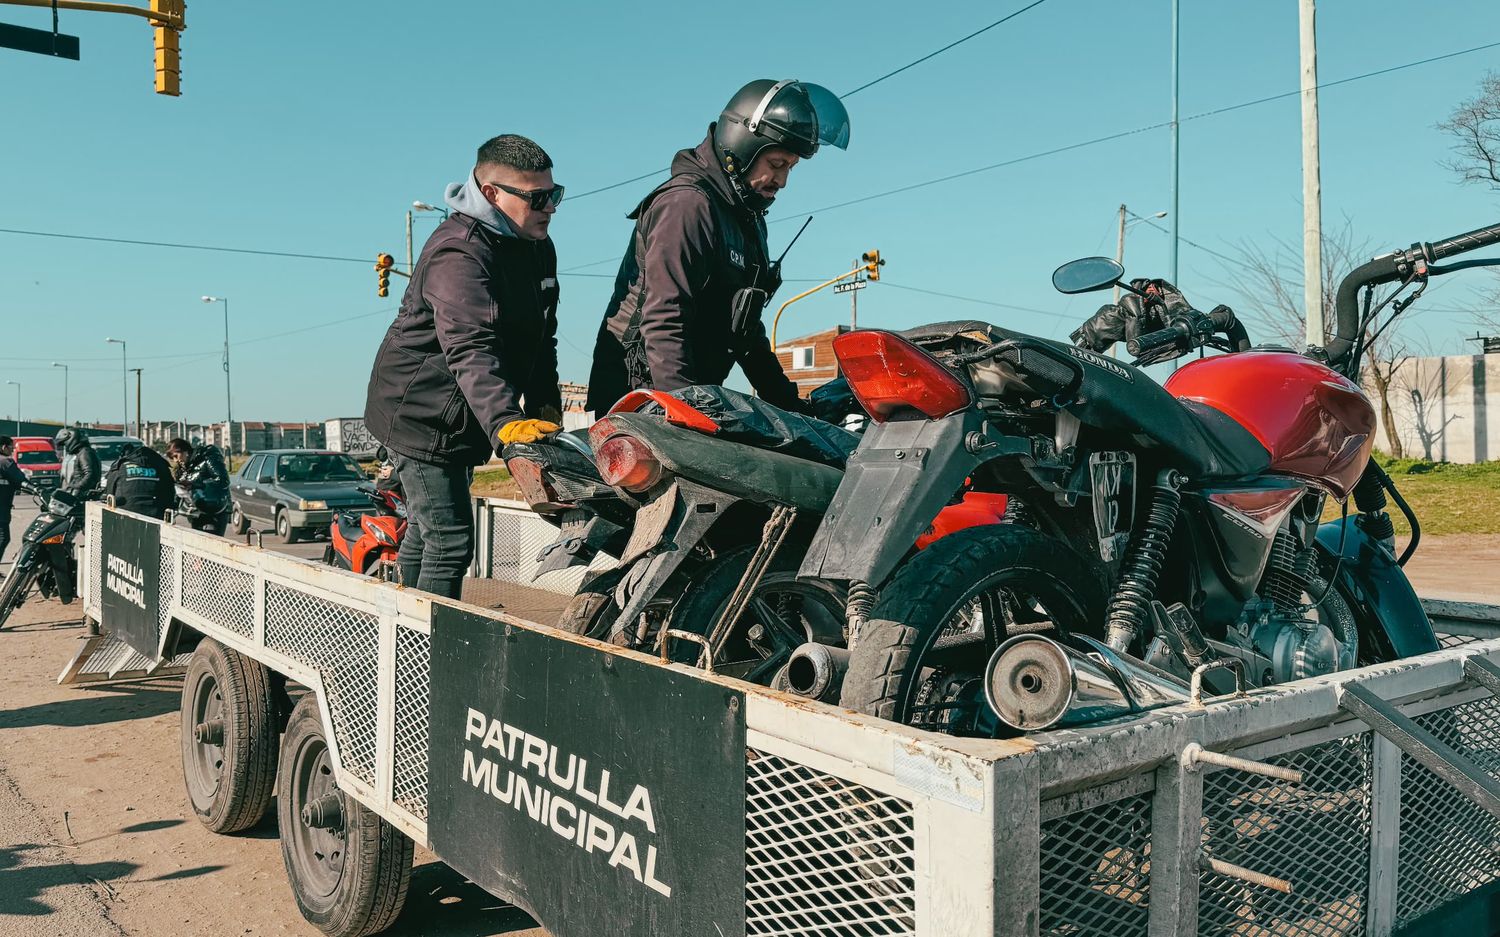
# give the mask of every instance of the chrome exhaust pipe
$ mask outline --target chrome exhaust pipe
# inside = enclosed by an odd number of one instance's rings
[[[802,645],[793,653],[783,673],[787,691],[807,698],[836,703],[849,662],[850,653],[847,649],[811,642]]]
[[[1079,635],[1069,639],[1080,647],[1076,648],[1039,634],[1023,634],[1005,641],[995,652],[987,665],[984,683],[987,700],[1003,723],[1018,730],[1029,731],[1076,726],[1189,700],[1190,692],[1187,682],[1138,660],[1124,657],[1098,641]]]

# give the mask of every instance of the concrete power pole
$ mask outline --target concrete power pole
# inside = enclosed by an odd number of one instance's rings
[[[142,368],[129,369],[136,375],[136,413],[137,417],[136,424],[136,436],[140,438],[144,439],[143,431],[142,412],[141,400],[142,402],[141,383]]]
[[[1315,0],[1299,0],[1300,41],[1304,228],[1304,248],[1305,338],[1308,345],[1324,346],[1324,315],[1321,247],[1321,198],[1315,20]]]

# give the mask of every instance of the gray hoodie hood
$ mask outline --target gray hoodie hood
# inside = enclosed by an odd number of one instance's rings
[[[471,173],[465,183],[450,183],[445,190],[445,202],[452,209],[475,219],[487,228],[503,237],[518,238],[509,220],[483,194],[475,176]]]

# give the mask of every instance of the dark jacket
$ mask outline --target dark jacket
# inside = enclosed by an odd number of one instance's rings
[[[629,216],[637,224],[617,275],[615,289],[597,335],[587,407],[600,415],[631,389],[647,386],[670,391],[697,384],[722,384],[737,362],[761,398],[785,409],[803,410],[795,384],[786,377],[770,345],[758,309],[738,336],[730,326],[734,294],[748,286],[775,292],[763,216],[741,204],[713,153],[712,126],[707,137],[697,148],[680,151],[674,160],[671,179],[653,191]]]
[[[0,456],[0,518],[5,518],[7,523],[12,509],[15,495],[17,491],[29,487],[29,481],[11,457]]]
[[[146,446],[134,446],[119,454],[104,479],[104,493],[113,497],[115,506],[121,509],[159,519],[174,504],[175,492],[171,468],[167,460],[153,449]]]
[[[390,326],[379,349],[369,383],[365,416],[367,429],[390,450],[421,461],[478,466],[492,458],[499,428],[519,418],[542,416],[545,408],[554,419],[561,407],[556,346],[558,290],[555,249],[550,239],[535,241],[500,236],[462,212],[453,212],[434,232],[423,249],[395,322]]]
[[[74,496],[80,502],[88,499],[100,485],[101,477],[101,463],[94,449],[88,444],[83,444],[76,449],[63,454],[63,474],[61,488]]]

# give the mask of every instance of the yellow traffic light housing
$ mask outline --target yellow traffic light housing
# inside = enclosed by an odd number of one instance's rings
[[[163,25],[160,20],[153,20],[155,45],[155,89],[157,93],[172,96],[180,96],[180,26]],[[173,17],[179,25],[184,20],[185,0],[150,0],[150,11],[165,17]]]
[[[390,272],[394,264],[394,257],[387,253],[378,253],[374,267],[378,276],[377,295],[386,298],[389,294],[389,282]]]
[[[877,281],[880,279],[879,268],[884,265],[884,261],[880,257],[880,251],[876,249],[864,253],[861,258],[862,261],[865,265],[865,271],[869,280]]]

